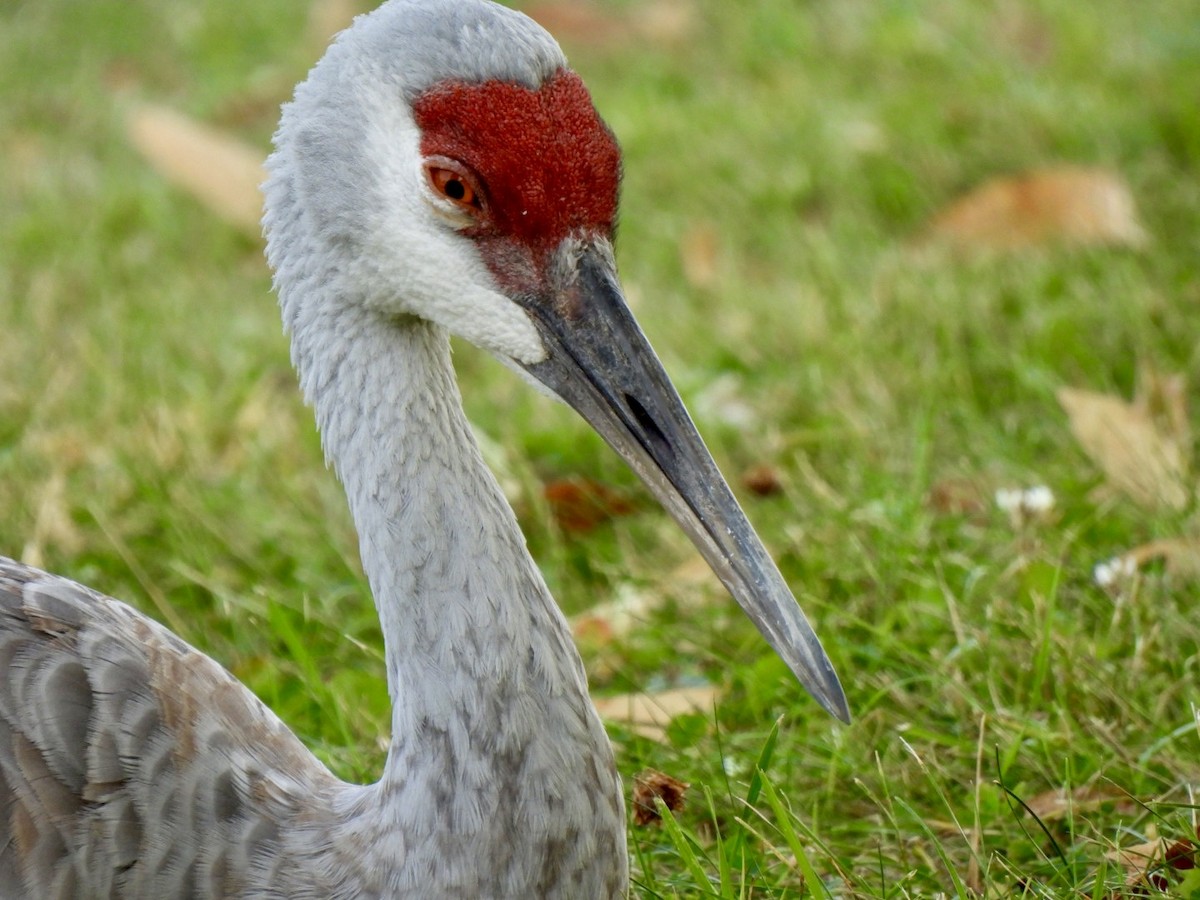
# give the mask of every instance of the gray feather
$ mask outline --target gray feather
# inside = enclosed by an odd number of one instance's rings
[[[568,62],[553,37],[528,16],[485,0],[396,0],[357,20],[354,28],[341,34],[327,57],[337,66],[343,53],[376,66],[382,79],[398,86],[408,102],[433,85],[446,79],[473,82],[496,80],[520,84],[534,90]]]
[[[340,785],[266,707],[218,665],[130,607],[68,581],[0,558],[0,666],[6,675],[0,685],[0,794],[6,802],[0,820],[1,897],[237,897],[264,877],[255,854],[264,846],[283,854],[278,835],[300,816],[313,819]],[[288,773],[287,790],[263,791],[260,785],[264,766]]]

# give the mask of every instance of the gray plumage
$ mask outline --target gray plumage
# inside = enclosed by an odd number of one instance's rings
[[[463,411],[450,359],[449,333],[459,333],[571,403],[637,471],[694,540],[750,616],[827,709],[845,718],[845,700],[827,658],[725,484],[619,293],[611,251],[611,229],[560,236],[546,258],[544,294],[508,297],[467,227],[477,221],[427,183],[412,102],[442,82],[505,82],[536,91],[567,65],[554,40],[526,17],[483,0],[392,0],[342,33],[284,110],[265,187],[267,251],[301,387],[315,414],[326,454],[344,485],[384,636],[393,730],[383,774],[374,785],[338,781],[269,710],[223,668],[132,608],[60,578],[0,559],[0,898],[320,898],[611,898],[623,896],[628,880],[623,799],[613,757],[567,627],[524,543],[515,517],[479,453]]]
[[[4,898],[211,897],[337,896],[318,887],[292,894],[275,892],[281,867],[300,844],[306,855],[328,826],[328,808],[340,784],[266,707],[220,666],[135,610],[69,581],[0,558],[0,664],[5,674],[0,690],[0,893]]]

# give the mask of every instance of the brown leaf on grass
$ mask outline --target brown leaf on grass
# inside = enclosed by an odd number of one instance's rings
[[[646,770],[635,777],[632,795],[633,820],[635,825],[643,827],[652,823],[657,824],[661,823],[661,818],[654,798],[661,799],[668,810],[674,813],[682,812],[685,806],[686,792],[690,785],[664,773],[654,770]]]
[[[1105,854],[1108,859],[1120,864],[1126,873],[1126,885],[1144,890],[1146,886],[1159,891],[1169,890],[1170,882],[1166,873],[1170,870],[1184,871],[1196,868],[1196,848],[1192,841],[1184,838],[1173,841],[1157,835],[1152,825],[1148,830],[1148,835],[1151,839],[1145,843],[1113,849]]]
[[[936,513],[944,515],[969,516],[979,515],[987,510],[986,495],[974,481],[963,477],[947,477],[932,483],[926,499],[927,506]]]
[[[1141,844],[1122,847],[1106,852],[1106,858],[1119,864],[1126,871],[1126,885],[1131,887],[1143,885],[1148,885],[1159,890],[1165,890],[1168,884],[1164,875],[1158,870],[1165,860],[1169,844],[1165,838],[1158,837]]]
[[[1165,839],[1158,836],[1149,841],[1139,844],[1115,848],[1106,852],[1105,857],[1110,860],[1118,863],[1128,870],[1144,871],[1155,862],[1163,860],[1166,843]]]
[[[742,483],[746,489],[757,496],[763,497],[774,496],[783,492],[783,485],[779,471],[774,466],[764,463],[750,467],[742,475]]]
[[[1188,504],[1192,494],[1185,451],[1178,436],[1160,428],[1145,403],[1128,403],[1114,396],[1072,388],[1061,388],[1057,396],[1068,417],[1071,430],[1084,451],[1101,470],[1110,484],[1143,506],[1179,510]]]
[[[632,513],[636,507],[632,501],[621,493],[599,482],[580,476],[548,482],[543,489],[544,496],[556,521],[565,532],[580,534],[589,532],[599,525],[612,519]]]
[[[663,741],[670,722],[678,715],[697,712],[706,713],[712,710],[714,702],[719,693],[719,688],[708,685],[668,690],[652,694],[634,693],[594,699],[595,706],[602,717],[614,722],[624,724],[636,733],[655,741]]]
[[[1168,573],[1183,578],[1194,580],[1200,579],[1200,540],[1191,538],[1157,540],[1132,549],[1121,555],[1120,559],[1129,561],[1128,574],[1160,560],[1164,565]]]
[[[1063,243],[1088,246],[1103,245],[1142,246],[1148,238],[1137,218],[1133,197],[1126,183],[1116,174],[1101,168],[1063,166],[1034,170],[1017,176],[993,179],[956,200],[935,215],[928,228],[925,238],[963,250],[1008,251],[1025,249],[1052,243]]]
[[[127,132],[132,143],[154,168],[170,182],[188,192],[216,215],[253,237],[259,237],[262,199],[259,186],[264,180],[263,153],[228,135],[167,108],[151,105],[138,105],[130,111],[126,119]]]
[[[1133,404],[1142,411],[1155,423],[1156,427],[1176,445],[1185,459],[1191,459],[1192,437],[1187,408],[1187,381],[1182,374],[1167,375],[1144,363],[1139,365],[1137,389]]]
[[[1191,870],[1196,868],[1197,859],[1196,848],[1192,842],[1186,839],[1180,839],[1168,845],[1164,852],[1164,859],[1167,865],[1176,870]]]
[[[1107,803],[1125,804],[1132,809],[1133,803],[1126,795],[1118,790],[1089,785],[1066,791],[1059,788],[1046,791],[1034,796],[1024,803],[1030,812],[1043,822],[1057,820],[1072,814],[1096,809]]]

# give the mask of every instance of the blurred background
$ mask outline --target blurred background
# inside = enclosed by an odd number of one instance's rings
[[[1200,568],[1192,430],[1200,331],[1200,11],[1191,1],[943,0],[547,0],[515,4],[555,33],[625,150],[618,262],[634,309],[837,664],[857,718],[848,729],[828,723],[727,601],[687,544],[586,426],[465,345],[456,354],[466,406],[552,588],[573,621],[627,777],[652,766],[692,784],[681,837],[633,826],[639,896],[798,896],[807,887],[861,897],[944,891],[993,895],[1200,890],[1178,859],[1192,859],[1200,762],[1196,581]],[[0,551],[83,581],[145,609],[232,668],[345,777],[374,778],[388,726],[379,641],[344,503],[295,388],[258,238],[256,185],[279,109],[333,34],[372,4],[337,0],[6,0],[0,17]]]

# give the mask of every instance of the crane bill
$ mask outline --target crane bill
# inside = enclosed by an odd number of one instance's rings
[[[628,463],[688,535],[731,594],[805,688],[827,711],[844,722],[850,722],[849,707],[833,666],[783,578],[725,482],[664,369],[624,300],[607,240],[584,244],[575,241],[561,248],[549,296],[519,298],[540,333],[548,355],[543,361],[520,367],[575,409]]]

